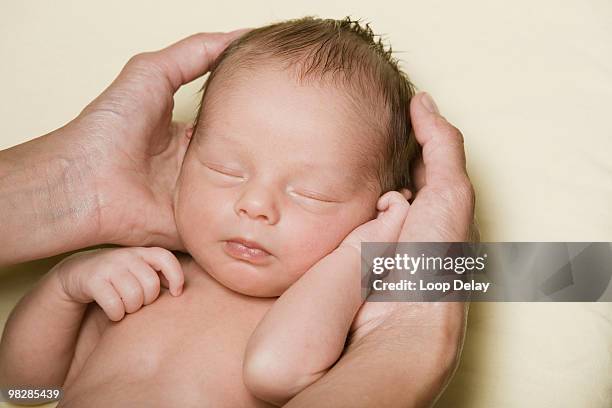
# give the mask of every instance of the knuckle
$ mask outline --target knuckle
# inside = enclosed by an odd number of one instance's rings
[[[471,206],[473,205],[474,197],[474,193],[471,184],[461,184],[454,186],[452,190],[450,195],[455,202],[461,203],[465,203]]]
[[[109,253],[109,257],[105,261],[106,265],[111,273],[115,273],[121,269],[119,268],[132,258],[127,248],[122,248]]]
[[[435,126],[437,131],[443,134],[450,139],[455,140],[462,145],[464,142],[464,137],[461,131],[456,127],[449,122],[444,118],[440,116],[435,119]]]
[[[456,194],[467,202],[473,202],[475,198],[475,191],[473,185],[468,181],[470,180],[464,180],[464,182],[460,183],[455,186],[456,191],[457,190]]]
[[[457,128],[451,124],[449,132],[459,143],[464,144],[464,136],[462,132]]]
[[[165,266],[169,267],[173,267],[175,266],[177,261],[175,256],[169,251],[165,249],[161,248],[159,248],[160,251],[158,256],[159,256],[164,265]]]
[[[93,291],[102,286],[106,280],[104,276],[102,271],[96,270],[85,283],[85,287],[92,291]]]
[[[404,196],[399,192],[397,191],[393,191],[392,190],[391,195],[392,193],[391,198],[400,203],[405,200]]]
[[[127,65],[130,66],[137,66],[146,65],[150,63],[151,56],[151,52],[143,52],[134,55],[129,59]]]
[[[137,288],[133,286],[129,286],[125,288],[124,287],[123,294],[126,299],[124,300],[132,302],[137,302],[142,296],[142,295],[141,291]]]
[[[103,302],[107,307],[113,311],[118,311],[123,309],[123,303],[119,297],[106,297],[103,301]]]
[[[160,293],[160,288],[158,285],[155,289],[146,292],[147,294],[145,298],[143,298],[143,305],[147,305],[150,304],[155,301],[158,297]]]
[[[166,249],[161,247],[150,247],[146,249],[149,250],[153,255],[161,257],[165,256],[171,252]]]
[[[123,259],[132,259],[139,258],[137,247],[127,247],[125,248],[121,248],[118,252]]]
[[[452,186],[441,188],[437,188],[435,191],[436,195],[440,197],[443,201],[452,206],[468,203],[473,206],[474,198],[474,192],[473,188],[470,183],[457,183]]]
[[[160,286],[159,276],[152,276],[147,275],[147,276],[142,278],[142,282],[141,282],[146,292],[158,290]]]

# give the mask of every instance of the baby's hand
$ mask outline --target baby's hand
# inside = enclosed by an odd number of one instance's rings
[[[156,247],[128,247],[124,248],[101,249],[76,253],[63,260],[50,271],[56,274],[66,295],[72,300],[81,303],[97,302],[111,321],[120,321],[126,313],[132,313],[153,302],[160,294],[160,283],[169,288],[172,295],[177,296],[181,294],[184,282],[183,271],[176,257],[168,250]],[[158,270],[162,276],[158,276]]]
[[[396,242],[398,238],[410,206],[406,198],[400,193],[396,191],[389,191],[381,196],[377,203],[377,207],[378,213],[376,218],[358,227],[349,234],[343,241],[340,246],[355,248],[361,252],[361,242]]]

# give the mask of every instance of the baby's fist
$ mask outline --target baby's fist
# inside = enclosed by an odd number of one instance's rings
[[[81,303],[88,303],[94,301],[101,307],[110,320],[120,321],[126,313],[134,313],[144,305],[148,305],[159,297],[161,283],[168,287],[172,295],[177,296],[181,294],[184,282],[183,271],[176,257],[169,251],[163,248],[128,247],[124,248],[101,249],[77,253],[65,259],[54,268],[64,291],[71,300]]]
[[[360,251],[362,242],[396,242],[398,238],[407,215],[410,206],[405,196],[396,191],[389,191],[381,196],[377,203],[377,208],[378,212],[376,218],[358,227],[349,234],[340,245],[353,247]]]

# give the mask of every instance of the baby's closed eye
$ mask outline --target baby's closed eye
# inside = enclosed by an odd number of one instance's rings
[[[241,171],[222,166],[218,165],[206,165],[207,168],[212,171],[216,173],[230,177],[243,179],[244,177]]]
[[[289,193],[298,197],[318,202],[325,203],[339,203],[340,201],[324,194],[310,190],[299,189],[301,190],[293,190],[289,191]]]

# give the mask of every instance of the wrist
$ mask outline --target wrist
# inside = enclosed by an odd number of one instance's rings
[[[33,290],[26,296],[32,299],[37,299],[36,302],[43,312],[58,315],[62,315],[67,312],[72,316],[80,316],[85,310],[90,302],[81,302],[73,298],[72,294],[67,291],[60,276],[53,269],[41,278]]]
[[[75,288],[79,287],[77,280],[78,277],[71,273],[70,269],[67,265],[71,256],[65,258],[53,267],[43,278],[43,285],[47,286],[47,290],[49,290],[59,299],[66,303],[73,304],[85,304],[91,302],[83,296],[79,296],[76,292]]]
[[[361,260],[361,245],[359,244],[344,242],[342,242],[334,251],[342,256],[351,258],[355,258]]]
[[[7,249],[4,257],[0,257],[0,263],[16,263],[50,256],[99,243],[97,237],[99,207],[97,197],[92,180],[95,172],[90,166],[86,153],[74,130],[69,125],[48,134],[0,152],[0,174],[7,175],[0,180],[0,191],[6,194],[7,200],[0,202],[0,212],[13,215],[2,220],[5,239],[0,238],[0,244]],[[28,245],[20,244],[26,241]]]
[[[335,249],[332,253],[337,259],[338,264],[344,266],[340,271],[350,275],[356,275],[361,276],[361,252],[358,248],[351,244],[342,244]]]

